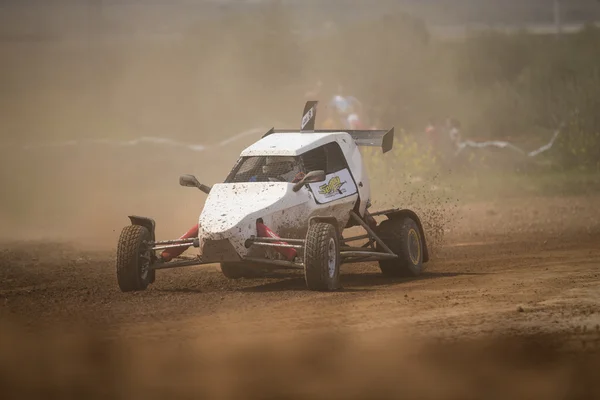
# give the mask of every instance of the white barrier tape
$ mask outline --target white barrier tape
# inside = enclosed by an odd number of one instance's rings
[[[244,137],[255,134],[266,133],[267,129],[257,128],[253,129],[242,132],[227,139],[219,143],[219,146],[224,146],[234,142]]]
[[[532,151],[527,155],[530,157],[534,157],[541,153],[546,151],[550,149],[553,145],[558,136],[559,136],[560,130],[556,130],[553,136],[553,137],[549,143],[543,146],[536,150]]]
[[[248,136],[267,132],[267,128],[254,128],[242,132],[222,141],[214,146],[209,146],[179,142],[169,138],[153,137],[142,137],[135,139],[124,141],[119,141],[111,139],[98,139],[72,140],[56,143],[45,143],[29,144],[21,147],[22,150],[28,150],[37,148],[62,147],[68,147],[83,144],[99,144],[117,146],[134,146],[145,143],[184,148],[192,151],[199,152],[214,147],[220,147],[228,145]],[[519,153],[530,157],[534,157],[550,149],[554,144],[560,133],[560,128],[555,131],[550,142],[539,148],[528,153],[511,143],[504,141],[495,141],[477,142],[469,140],[458,143],[455,155],[456,156],[467,147],[476,148],[494,147],[511,149]],[[3,144],[0,148],[9,147]]]
[[[80,145],[106,145],[120,147],[136,146],[142,144],[154,144],[163,146],[178,147],[187,149],[192,151],[199,152],[214,147],[220,147],[228,145],[241,139],[247,136],[264,133],[269,129],[261,128],[254,128],[235,135],[221,142],[214,146],[207,146],[199,144],[192,144],[179,142],[169,138],[155,137],[142,137],[125,141],[121,141],[110,139],[93,139],[71,140],[55,143],[42,143],[28,144],[21,147],[22,150],[28,150],[42,148],[51,148],[70,147]],[[2,145],[0,148],[5,148],[10,146]]]
[[[143,137],[126,141],[120,141],[108,139],[89,139],[77,141],[72,140],[56,143],[47,143],[29,144],[22,147],[23,150],[27,150],[39,148],[58,147],[66,147],[80,145],[99,144],[113,146],[135,146],[144,143],[157,144],[175,147],[183,147],[195,151],[203,151],[206,147],[202,145],[187,144],[175,141],[167,138],[151,137]]]
[[[505,148],[509,148],[514,150],[528,157],[534,157],[550,149],[554,144],[559,135],[562,128],[562,124],[561,127],[554,132],[553,136],[550,141],[550,142],[539,148],[530,152],[526,152],[520,148],[508,142],[502,141],[496,141],[476,142],[468,140],[458,143],[457,147],[459,147],[455,153],[455,157],[463,150],[467,147],[476,148],[494,147]]]
[[[467,147],[476,148],[494,147],[505,148],[510,148],[522,154],[526,154],[523,150],[512,144],[508,142],[498,141],[475,142],[470,140],[466,140],[457,144],[458,149],[454,155],[457,155],[463,150]]]

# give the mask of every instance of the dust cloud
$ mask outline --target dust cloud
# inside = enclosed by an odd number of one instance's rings
[[[0,207],[2,237],[16,239],[85,239],[94,243],[112,245],[129,214],[148,215],[157,219],[159,236],[176,236],[188,229],[200,213],[205,195],[178,187],[178,175],[191,172],[207,185],[223,180],[242,149],[259,138],[260,134],[249,135],[222,147],[219,143],[251,128],[296,127],[304,101],[303,78],[286,70],[285,60],[269,50],[278,45],[276,37],[270,36],[248,49],[246,44],[237,42],[246,29],[268,29],[264,26],[238,28],[235,23],[207,28],[201,21],[197,29],[187,32],[182,40],[176,42],[111,38],[110,31],[98,32],[88,40],[84,37],[60,41],[46,40],[24,42],[5,40],[0,43],[3,62],[0,116],[3,122],[0,183],[4,189]],[[85,144],[86,139],[124,142],[141,137],[170,138],[186,144],[208,146],[204,152],[151,144],[124,146],[96,143]],[[268,84],[275,74],[279,74],[279,82]]]
[[[7,7],[0,51],[4,63],[0,66],[0,118],[3,124],[0,148],[0,183],[5,190],[0,202],[1,239],[75,240],[112,248],[123,225],[129,224],[126,215],[135,214],[156,218],[159,238],[177,237],[195,223],[203,204],[205,194],[178,186],[178,175],[192,172],[206,185],[222,181],[243,149],[261,136],[258,132],[221,145],[224,141],[251,128],[297,127],[306,96],[320,80],[324,85],[319,100],[323,103],[340,89],[346,94],[359,92],[374,123],[387,114],[382,123],[399,126],[418,108],[426,110],[427,94],[410,85],[405,76],[418,73],[409,59],[389,60],[372,68],[389,86],[370,86],[372,76],[357,77],[357,71],[372,61],[356,58],[356,51],[369,48],[372,54],[386,55],[391,34],[399,21],[391,17],[373,34],[352,38],[354,44],[336,41],[325,43],[289,32],[305,19],[318,17],[317,8],[299,18],[275,1],[262,11],[227,11],[193,22],[191,15],[203,15],[206,6],[156,7],[106,5],[99,8],[55,4],[32,6],[30,15],[18,7]],[[431,215],[432,235],[437,238],[453,215],[446,199],[435,199],[424,211]],[[176,36],[135,35],[123,30],[161,21],[165,24],[187,21]],[[420,58],[418,43],[428,39],[403,30],[393,43]],[[206,146],[203,151],[157,143],[125,144],[140,137],[168,139],[184,144]],[[400,113],[390,118],[388,109],[370,109],[370,104],[389,104]],[[383,189],[376,191],[374,198],[395,197],[399,190]],[[398,105],[398,94],[409,93],[411,101],[404,100]],[[389,204],[397,207],[403,198],[391,198]],[[421,109],[423,123],[430,116]]]
[[[243,148],[259,138],[261,133],[245,136],[225,146],[220,143],[250,128],[297,127],[304,100],[302,90],[303,78],[288,70],[284,57],[274,58],[274,47],[291,45],[266,31],[266,25],[236,27],[236,21],[250,23],[236,14],[233,21],[200,21],[183,33],[183,37],[174,41],[132,36],[112,36],[111,27],[98,18],[97,29],[90,35],[73,36],[56,40],[52,37],[21,41],[5,38],[0,42],[1,66],[0,118],[3,122],[0,152],[0,183],[4,189],[0,207],[2,237],[16,239],[84,239],[97,244],[114,245],[118,233],[130,214],[147,215],[157,219],[159,236],[172,237],[186,231],[199,215],[204,199],[204,194],[179,187],[178,175],[191,172],[207,185],[223,180]],[[109,143],[121,143],[141,137],[169,138],[184,144],[205,146],[207,150],[197,151],[153,143],[119,146]],[[69,7],[58,5],[37,13],[50,21]],[[247,29],[258,29],[252,37],[264,39],[248,47],[248,43],[240,43]],[[126,16],[134,21],[150,10],[137,7]],[[86,142],[98,139],[106,143]]]
[[[118,36],[109,18],[94,20],[94,29],[81,34],[0,40],[0,118],[2,122],[0,146],[0,240],[20,243],[3,246],[0,261],[0,349],[0,390],[4,398],[287,398],[520,398],[571,399],[599,397],[597,335],[530,335],[529,322],[564,325],[573,318],[596,318],[586,288],[598,281],[586,268],[597,260],[598,216],[595,198],[507,202],[500,198],[471,209],[459,208],[462,193],[440,190],[449,176],[404,185],[402,171],[387,169],[385,179],[374,179],[375,194],[380,206],[414,207],[424,218],[433,246],[441,246],[449,232],[455,241],[487,241],[486,246],[449,249],[420,280],[390,282],[381,277],[375,264],[353,266],[342,280],[348,289],[331,296],[306,292],[302,278],[227,281],[220,275],[203,269],[164,272],[147,292],[129,295],[118,292],[113,271],[113,253],[120,231],[131,214],[155,217],[159,239],[175,238],[196,222],[206,195],[178,185],[179,174],[194,173],[205,185],[223,181],[242,149],[260,137],[258,132],[221,145],[224,141],[251,128],[298,127],[306,95],[320,79],[325,83],[323,102],[344,83],[349,92],[355,83],[366,103],[393,104],[406,93],[421,92],[410,84],[410,59],[394,60],[372,71],[390,84],[370,88],[369,76],[356,77],[353,65],[375,63],[357,55],[361,48],[387,49],[375,34],[355,44],[341,43],[331,48],[306,48],[304,40],[285,33],[291,16],[275,6],[266,13],[243,17],[235,13],[222,18],[199,21],[177,37]],[[473,327],[481,340],[430,341],[406,335],[402,327],[385,334],[338,328],[350,323],[366,327],[373,321],[434,332],[445,329],[462,338],[456,324]],[[82,8],[54,5],[38,13],[40,25],[60,26],[61,15],[92,15]],[[415,113],[410,103],[424,105],[431,95],[407,96],[399,114],[389,118],[390,110],[369,110],[392,126]],[[521,317],[525,328],[515,334],[491,335],[478,324],[500,327]],[[203,151],[154,143],[125,144],[140,137],[168,138],[179,143],[205,146]],[[124,20],[157,21],[160,13],[133,7]],[[273,335],[253,335],[249,327],[276,328]],[[514,311],[518,300],[532,313]],[[84,253],[81,248],[100,247],[100,253]],[[312,334],[321,326],[329,333],[322,336]],[[55,242],[75,242],[68,250]],[[398,39],[413,55],[419,51]],[[503,248],[494,241],[500,236],[506,240]],[[577,244],[582,247],[567,253],[566,247]],[[546,290],[538,282],[543,278],[549,281]],[[418,117],[429,118],[427,108]],[[74,321],[87,321],[81,329]],[[483,172],[476,179],[487,180]]]
[[[232,11],[217,18],[186,25],[179,37],[120,35],[109,5],[101,14],[96,9],[74,8],[63,15],[69,23],[61,32],[60,15],[69,7],[58,5],[31,9],[46,24],[32,25],[32,20],[10,8],[23,23],[23,31],[39,29],[38,35],[17,37],[5,34],[0,42],[1,65],[0,118],[3,122],[0,150],[0,183],[5,190],[0,203],[1,239],[74,240],[98,246],[113,247],[121,227],[128,224],[127,215],[136,214],[156,218],[159,238],[171,238],[185,232],[196,220],[202,208],[205,194],[178,186],[178,175],[192,172],[206,185],[222,181],[243,148],[259,138],[260,132],[248,135],[222,145],[224,141],[250,129],[297,127],[306,94],[320,81],[324,82],[323,103],[343,85],[345,91],[352,92],[352,82],[358,84],[352,66],[355,61],[344,44],[333,44],[330,48],[307,47],[306,39],[289,33],[289,26],[300,22],[276,2],[263,13],[247,14]],[[165,138],[187,145],[204,146],[202,151],[153,143],[125,144],[140,137]],[[151,8],[133,7],[122,17],[134,23],[158,17]],[[365,100],[377,98],[379,103],[385,103],[385,95],[373,87]],[[186,7],[179,14],[171,7],[167,19],[174,21],[185,16]],[[389,75],[392,83],[397,72],[388,68],[377,73]],[[377,41],[365,37],[361,47]],[[91,19],[85,24],[71,21],[85,18]],[[44,28],[54,33],[43,36]]]

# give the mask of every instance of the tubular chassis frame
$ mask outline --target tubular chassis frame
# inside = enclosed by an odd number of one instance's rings
[[[340,255],[342,264],[393,259],[398,257],[377,235],[369,225],[355,212],[350,212],[351,219],[365,230],[366,234],[345,238],[340,233]],[[246,241],[246,247],[254,246],[288,248],[303,250],[305,245],[306,239],[269,238],[253,236]],[[193,258],[185,258],[179,257],[172,261],[162,261],[156,256],[149,266],[150,270],[166,269],[218,263],[218,261],[203,261],[201,255]],[[163,241],[152,241],[146,243],[152,252],[169,248],[194,247],[199,248],[199,238],[180,239]],[[239,261],[275,265],[287,269],[303,269],[304,265],[303,261],[291,261],[263,258],[245,257]],[[391,215],[401,210],[391,209],[368,214],[372,217],[384,215]],[[349,243],[367,239],[366,243],[359,247],[350,245]],[[374,248],[376,242],[384,251],[378,251]],[[276,242],[287,242],[282,244]]]

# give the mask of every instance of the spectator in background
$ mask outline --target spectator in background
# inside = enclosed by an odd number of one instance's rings
[[[450,140],[454,146],[458,146],[461,139],[460,132],[461,123],[458,120],[447,116],[446,121],[446,125],[445,127],[448,134]]]
[[[337,112],[340,117],[346,116],[350,114],[352,110],[352,106],[350,100],[345,97],[341,95],[335,95],[330,102],[330,106],[334,108]]]
[[[430,119],[425,129],[425,135],[427,142],[432,149],[437,150],[438,146],[439,136],[439,129],[437,123],[435,119]]]
[[[337,94],[332,99],[329,104],[336,110],[339,116],[344,122],[346,125],[346,129],[350,129],[348,119],[351,114],[355,114],[359,115],[362,111],[362,105],[356,98],[352,96],[348,96],[344,95],[344,89],[342,85],[338,85],[338,90]]]
[[[362,123],[362,122],[358,114],[355,113],[351,113],[347,118],[347,124],[349,128],[347,129],[356,130],[364,130],[368,128]]]

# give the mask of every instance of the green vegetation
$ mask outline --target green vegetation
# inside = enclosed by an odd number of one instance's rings
[[[600,31],[590,28],[578,34],[566,35],[559,39],[553,36],[540,36],[521,33],[517,35],[485,34],[469,37],[464,43],[435,43],[418,24],[390,18],[389,21],[361,27],[354,26],[350,32],[342,32],[337,40],[353,43],[352,48],[339,57],[338,70],[342,70],[352,78],[346,79],[356,84],[352,91],[371,106],[385,124],[393,124],[411,132],[422,132],[425,122],[432,117],[442,120],[448,114],[462,121],[464,136],[475,140],[495,139],[511,141],[526,149],[539,147],[540,143],[547,142],[561,123],[565,124],[557,149],[550,153],[561,168],[593,168],[600,171],[600,51]],[[340,44],[323,47],[341,48]]]
[[[400,15],[375,24],[356,26],[330,39],[338,44],[320,41],[321,48],[344,48],[344,43],[354,44],[337,57],[336,70],[344,72],[346,79],[354,84],[353,93],[372,107],[371,113],[386,126],[395,125],[398,129],[396,145],[392,153],[383,157],[376,153],[369,158],[370,170],[382,181],[375,184],[384,192],[386,187],[405,187],[406,183],[414,189],[426,182],[437,179],[437,183],[430,185],[436,189],[445,188],[462,197],[492,197],[531,194],[537,195],[587,193],[600,189],[600,51],[600,30],[590,27],[580,33],[560,37],[535,35],[524,32],[514,35],[491,33],[473,35],[463,42],[441,42],[433,40],[420,22]],[[452,116],[462,121],[462,138],[476,140],[506,140],[527,151],[534,150],[547,143],[561,124],[560,135],[552,149],[536,157],[527,157],[508,149],[467,149],[457,158],[450,156],[452,149],[436,153],[428,146],[422,133],[427,120],[433,118],[442,123],[445,116]],[[360,48],[360,56],[351,56]]]
[[[243,62],[238,66],[245,79],[244,91],[266,100],[243,109],[251,114],[264,116],[264,110],[268,109],[292,122],[296,120],[300,93],[320,79],[327,85],[319,100],[326,100],[342,84],[346,93],[356,95],[368,108],[368,115],[384,126],[393,126],[415,136],[408,155],[406,147],[399,150],[394,158],[404,169],[408,161],[421,174],[425,168],[439,171],[441,159],[432,155],[419,137],[430,118],[442,122],[447,115],[461,120],[463,138],[475,140],[507,140],[529,152],[548,142],[556,129],[563,125],[559,139],[552,150],[534,159],[520,158],[506,150],[498,154],[484,150],[465,152],[466,168],[496,166],[506,154],[511,169],[528,170],[541,166],[561,170],[600,171],[600,34],[600,30],[590,27],[579,33],[559,37],[530,34],[526,32],[515,34],[485,33],[474,35],[461,42],[444,42],[431,37],[422,21],[403,14],[394,14],[379,20],[341,26],[337,33],[302,40],[285,30],[291,17],[275,4],[269,16],[233,16],[216,26],[236,26],[244,28],[227,31],[227,41],[244,50]],[[200,40],[218,27],[203,26],[190,37]]]

